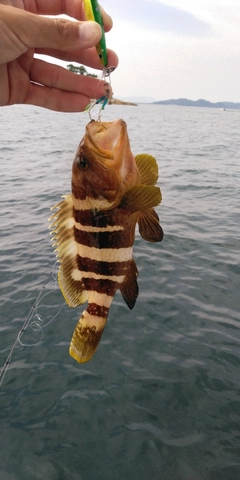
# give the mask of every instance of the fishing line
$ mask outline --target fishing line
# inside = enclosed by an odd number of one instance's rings
[[[58,287],[56,273],[53,273],[57,263],[56,261],[53,267],[43,283],[42,287],[33,304],[21,328],[18,333],[16,340],[13,344],[8,356],[0,372],[0,386],[1,386],[6,373],[11,361],[14,351],[18,344],[24,347],[30,347],[38,345],[41,343],[43,336],[43,328],[46,328],[49,324],[53,322],[63,308],[65,304],[65,302],[61,305],[57,312],[47,323],[43,324],[44,320],[38,312],[38,308],[45,297],[52,293],[52,291],[45,293],[47,287],[54,283],[54,290],[56,291]],[[31,328],[34,332],[39,331],[40,333],[40,338],[37,342],[29,344],[22,341],[21,338],[27,328]]]

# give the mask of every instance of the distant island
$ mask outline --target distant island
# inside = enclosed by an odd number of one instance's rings
[[[133,106],[137,106],[137,103],[122,101],[124,100],[119,100],[112,97],[109,101],[108,104],[111,105],[124,105]]]
[[[180,99],[172,99],[161,101],[156,101],[152,102],[153,104],[164,105],[175,105],[179,106],[196,107],[218,108],[219,109],[240,109],[240,103],[226,102],[218,102],[214,103],[201,99],[194,101],[188,99],[182,98],[178,98]]]

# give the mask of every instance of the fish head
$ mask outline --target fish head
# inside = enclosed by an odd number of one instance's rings
[[[128,189],[136,185],[140,184],[141,180],[140,174],[136,164],[135,158],[131,152],[126,123],[122,120],[116,120],[112,122],[91,121],[86,127],[85,135],[80,143],[73,163],[72,178],[72,191],[75,198],[82,200],[88,199],[94,203],[94,200],[102,200],[102,206],[105,202],[105,208],[112,208],[120,203],[122,197]]]

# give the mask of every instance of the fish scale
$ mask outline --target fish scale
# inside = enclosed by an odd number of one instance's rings
[[[159,188],[155,186],[158,176],[158,169],[155,158],[144,153],[135,158],[131,151],[125,121],[117,120],[113,122],[91,122],[87,125],[85,135],[79,146],[73,163],[72,178],[72,194],[66,195],[63,201],[55,207],[57,211],[51,217],[57,255],[59,258],[60,266],[58,278],[60,287],[64,297],[70,307],[76,307],[88,300],[88,306],[79,319],[71,340],[69,352],[74,359],[81,363],[90,360],[98,345],[107,321],[109,310],[116,291],[119,289],[130,310],[134,307],[138,294],[137,276],[138,272],[133,256],[133,247],[135,236],[135,227],[138,222],[140,233],[144,239],[154,242],[162,241],[163,234],[158,217],[153,208],[161,202],[161,193]]]

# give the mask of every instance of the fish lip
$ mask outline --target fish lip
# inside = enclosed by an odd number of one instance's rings
[[[113,122],[105,122],[111,124],[110,129],[116,128],[116,125],[120,123],[120,131],[117,126],[117,134],[115,139],[113,139],[113,145],[111,148],[111,150],[105,149],[99,145],[99,140],[95,140],[94,137],[97,134],[95,130],[92,134],[90,131],[90,127],[93,123],[98,123],[103,129],[109,130],[104,124],[104,122],[98,122],[100,121],[95,122],[94,120],[90,122],[86,127],[86,132],[87,138],[90,143],[90,148],[92,148],[94,152],[99,156],[103,158],[103,160],[114,160],[114,150],[118,149],[125,136],[127,127],[124,120],[120,119]],[[101,162],[102,168],[108,168],[108,166]]]

